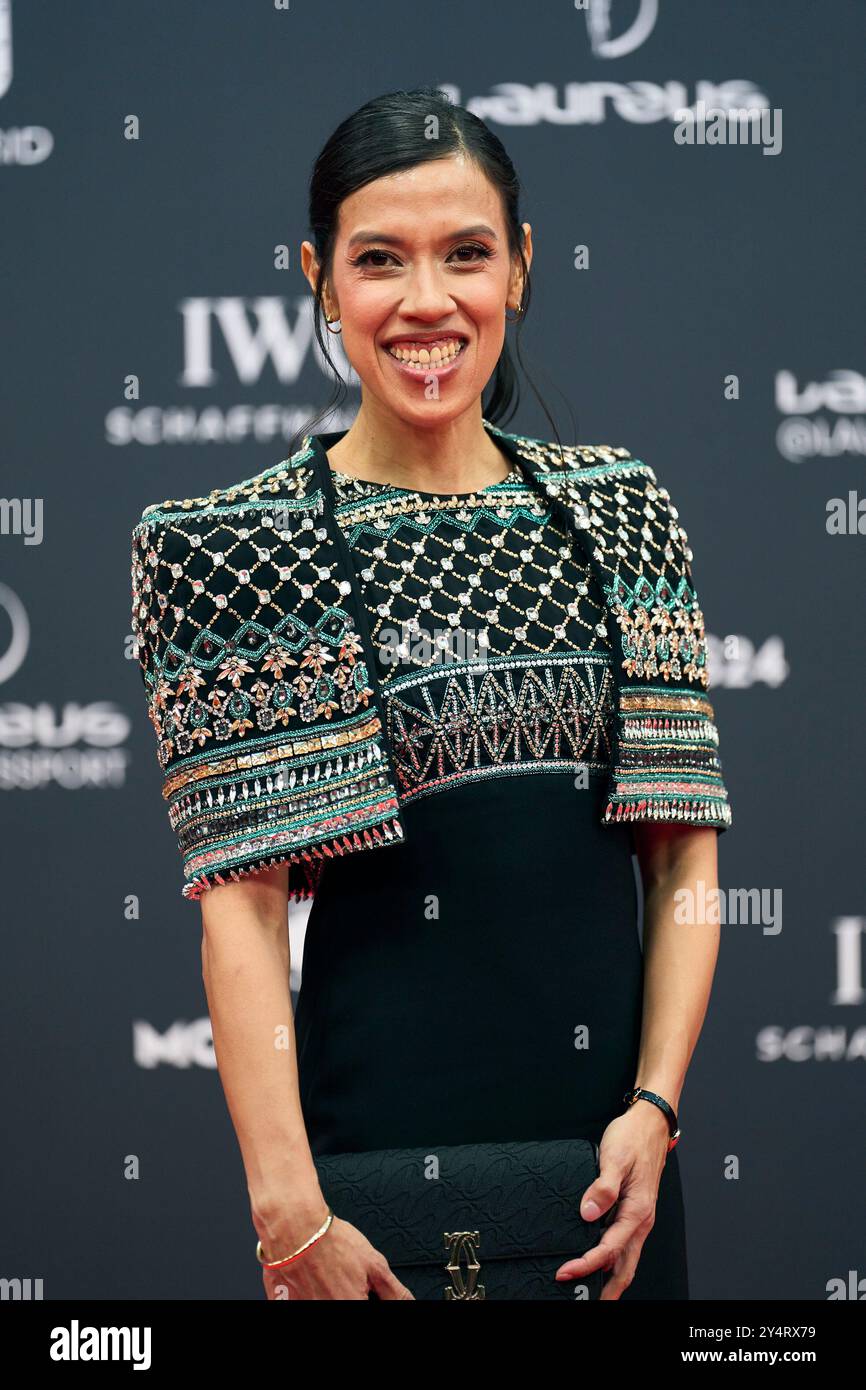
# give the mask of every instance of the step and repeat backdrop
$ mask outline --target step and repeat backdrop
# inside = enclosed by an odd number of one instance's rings
[[[567,441],[624,445],[654,467],[687,528],[711,649],[711,688],[734,824],[719,842],[724,927],[714,995],[679,1110],[693,1298],[866,1298],[863,1208],[866,884],[863,872],[864,557],[866,553],[866,374],[862,330],[864,7],[860,1],[644,0],[417,6],[349,3],[0,0],[0,179],[2,466],[0,557],[0,773],[3,868],[4,1173],[0,1276],[47,1298],[261,1298],[242,1163],[215,1065],[201,973],[199,905],[186,900],[130,630],[130,534],[145,505],[224,487],[286,458],[291,439],[331,396],[300,263],[310,166],[336,124],[373,95],[432,82],[485,119],[507,147],[524,185],[521,215],[534,229],[533,304],[521,336],[523,358]],[[505,428],[550,439],[549,423],[524,380],[521,409]],[[294,990],[298,988],[306,907],[290,904]],[[319,428],[347,428],[361,397],[346,361],[347,406]]]

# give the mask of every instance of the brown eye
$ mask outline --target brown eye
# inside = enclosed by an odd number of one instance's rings
[[[389,253],[381,249],[372,248],[363,252],[353,260],[352,264],[356,266],[367,264],[373,264],[371,258],[375,256],[385,257],[387,259],[393,259]],[[375,268],[381,268],[378,264]]]
[[[457,255],[462,252],[468,252],[478,254],[484,259],[489,258],[492,253],[487,247],[479,244],[465,244],[455,249],[457,250],[452,254]],[[471,263],[471,261],[465,261],[462,263]]]

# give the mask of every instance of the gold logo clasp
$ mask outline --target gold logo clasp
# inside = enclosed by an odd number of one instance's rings
[[[480,1269],[480,1264],[477,1254],[477,1246],[479,1242],[479,1231],[443,1233],[445,1246],[449,1253],[449,1259],[445,1267],[451,1278],[451,1285],[445,1285],[444,1296],[447,1301],[472,1299],[480,1300],[485,1298],[485,1287],[477,1282]]]

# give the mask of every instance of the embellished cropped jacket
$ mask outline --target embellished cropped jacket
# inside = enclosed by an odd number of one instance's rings
[[[406,830],[363,596],[345,537],[335,518],[332,472],[319,437],[306,435],[298,452],[252,477],[204,496],[147,505],[132,535],[132,629],[163,777],[163,794],[183,861],[183,897],[194,900],[213,886],[277,865],[289,865],[289,895],[299,902],[312,896],[327,858],[404,842]],[[724,831],[732,822],[708,688],[707,641],[691,570],[692,552],[670,497],[651,467],[622,447],[557,445],[505,432],[484,420],[484,426],[573,533],[603,587],[616,676],[615,744],[602,820],[613,826],[643,821],[674,822]]]

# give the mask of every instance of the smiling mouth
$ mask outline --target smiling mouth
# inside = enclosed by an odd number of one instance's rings
[[[386,345],[385,351],[397,361],[408,366],[428,369],[446,366],[456,358],[466,347],[466,340],[457,338],[444,337],[440,340],[424,343],[414,343],[409,341]]]

